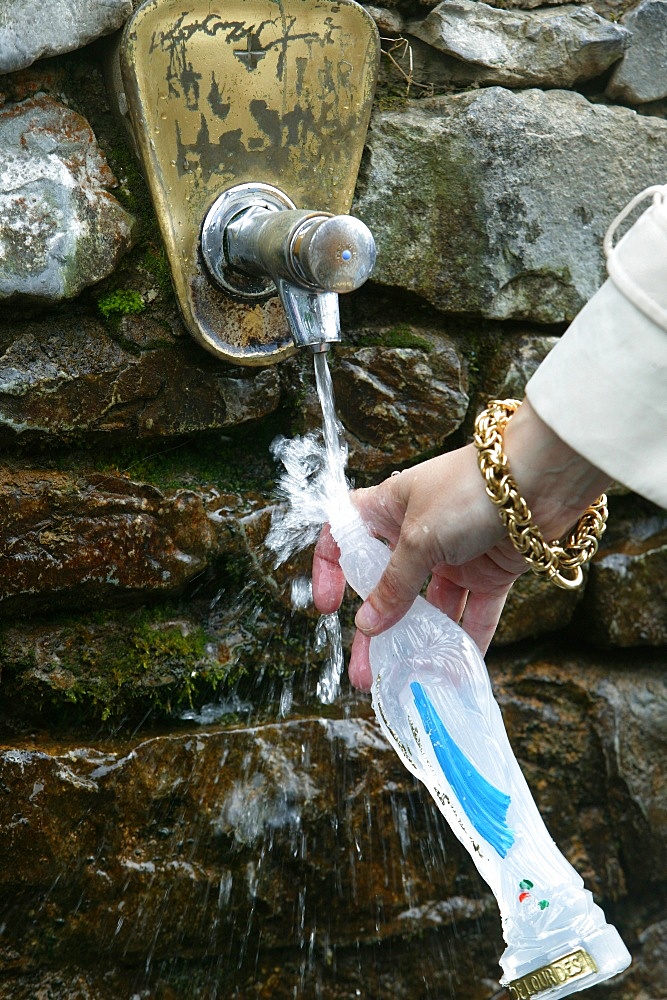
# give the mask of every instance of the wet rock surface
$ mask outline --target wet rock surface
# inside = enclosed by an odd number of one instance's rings
[[[134,219],[107,190],[115,184],[115,179],[97,145],[90,126],[81,116],[44,94],[0,109],[0,249],[3,265],[0,275],[0,298],[53,303],[76,296],[86,287],[109,275],[132,242]]]
[[[237,631],[234,643],[231,628],[224,644],[201,619],[159,607],[118,612],[108,610],[84,623],[72,616],[60,615],[57,621],[23,622],[20,626],[6,625],[2,628],[4,709],[2,725],[30,724],[41,726],[49,716],[57,715],[64,724],[81,724],[82,719],[90,715],[90,704],[95,705],[97,717],[114,725],[121,720],[135,719],[139,722],[158,705],[163,713],[187,709],[194,693],[213,695],[221,682],[227,680],[237,665],[234,655],[242,640]],[[29,719],[17,707],[28,699],[33,707]],[[69,703],[67,709],[54,712],[52,707],[60,701]]]
[[[28,66],[38,59],[77,49],[99,37],[119,29],[132,12],[132,0],[41,0],[38,13],[32,0],[2,0],[0,7],[0,73],[8,73]]]
[[[638,190],[663,179],[667,139],[667,124],[657,119],[640,117],[625,109],[593,105],[572,91],[513,91],[492,87],[464,94],[414,102],[401,111],[376,112],[368,142],[366,166],[357,189],[354,210],[374,232],[379,252],[374,281],[411,290],[444,312],[469,312],[496,319],[531,319],[548,324],[570,320],[603,281],[601,241],[612,218]]]
[[[467,375],[465,362],[455,343],[442,338],[440,343],[432,349],[398,348],[367,347],[352,351],[341,351],[332,375],[339,415],[345,426],[350,450],[350,466],[363,472],[380,471],[408,461],[449,437],[462,423],[468,408]]]
[[[343,344],[330,354],[330,366],[338,416],[343,427],[348,451],[348,470],[362,485],[375,481],[385,472],[414,460],[426,451],[456,435],[469,411],[469,375],[468,348],[463,336],[448,333],[436,324],[400,322],[392,326],[364,322],[358,319],[349,319],[350,339],[354,345]],[[300,433],[321,425],[321,411],[309,359],[296,358],[282,366],[284,395],[298,387],[300,406],[292,427]]]
[[[397,767],[368,718],[299,720],[214,733],[202,732],[147,740],[118,754],[87,748],[55,755],[12,750],[5,755],[4,781],[22,815],[13,812],[19,828],[27,822],[34,830],[33,873],[10,878],[15,905],[29,905],[42,880],[53,879],[64,863],[70,875],[64,898],[50,900],[44,932],[64,920],[85,952],[105,951],[104,970],[115,971],[117,954],[125,968],[133,971],[134,989],[177,978],[179,969],[209,956],[208,989],[217,981],[216,959],[240,959],[241,972],[225,971],[225,988],[230,991],[248,977],[244,953],[254,965],[260,946],[271,968],[271,952],[284,949],[286,926],[295,962],[303,949],[319,952],[333,939],[342,955],[358,943],[369,951],[400,933],[407,922],[414,930],[482,919],[489,908],[487,899],[465,897],[476,881],[462,882],[456,901],[428,917],[434,901],[428,882],[429,864],[410,872],[411,898],[429,903],[421,909],[407,905],[402,877],[410,870],[400,851],[388,871],[382,861],[384,837],[394,828],[394,811],[405,841],[418,838],[438,819],[420,816],[411,782]],[[56,808],[36,809],[40,793],[44,807],[52,795],[69,803],[81,819],[76,832],[57,831]],[[29,775],[38,793],[32,804],[17,799],[18,775]],[[332,756],[346,760],[347,777],[342,784],[331,764]],[[85,901],[76,916],[65,897],[84,891]],[[305,989],[317,975],[314,957],[309,963],[306,950]],[[63,936],[60,961],[78,960]],[[418,830],[408,831],[407,810],[417,810]],[[274,995],[287,997],[294,985],[283,980]],[[194,996],[198,993],[182,984],[176,995]],[[142,969],[148,948],[153,971]],[[23,950],[26,972],[26,940],[11,943]],[[434,842],[432,866],[442,849]],[[452,861],[445,870],[453,877]]]
[[[161,474],[173,484],[163,489],[110,470],[75,473],[46,468],[26,470],[6,466],[0,469],[0,513],[6,530],[0,550],[0,614],[6,621],[19,614],[117,606],[140,607],[148,597],[152,602],[182,594],[201,577],[210,577],[220,559],[235,563],[237,575],[248,574],[260,587],[285,596],[290,579],[311,571],[308,551],[293,559],[278,573],[265,542],[275,498],[261,493],[221,492],[219,475],[205,484],[193,478],[187,487],[187,452]],[[529,572],[520,579],[508,597],[495,641],[503,645],[571,628],[572,636],[584,629],[587,641],[606,647],[664,646],[665,640],[664,550],[665,518],[646,504],[635,514],[631,500],[611,496],[608,533],[580,591],[564,592]]]
[[[263,576],[263,584],[279,587],[272,576],[272,557],[264,545],[273,503],[270,498],[249,493],[221,493],[212,482],[207,487],[162,489],[111,471],[75,474],[46,468],[26,470],[0,466],[0,515],[4,529],[0,555],[3,584],[0,588],[0,615],[11,618],[17,613],[141,604],[148,594],[157,599],[180,591],[222,555],[238,561],[241,573],[252,567]]]
[[[467,433],[472,434],[474,419],[479,412],[485,408],[489,399],[524,399],[527,384],[541,362],[558,340],[557,336],[543,334],[536,329],[519,329],[509,334],[505,333],[491,344],[484,356],[483,368],[476,382],[476,392],[472,399],[466,422]]]
[[[500,943],[497,911],[459,844],[383,740],[365,702],[349,701],[343,717],[295,714],[281,721],[142,737],[117,745],[39,745],[26,741],[1,753],[0,870],[5,927],[2,961],[19,998],[23,983],[54,962],[95,983],[94,997],[104,997],[104,981],[131,983],[134,991],[173,988],[181,998],[210,994],[224,982],[227,995],[289,997],[298,981],[304,996],[347,997],[362,985],[381,996],[391,966],[396,997],[424,998],[418,964],[442,990],[464,982],[470,1000],[487,999],[496,977]],[[654,961],[661,937],[659,923],[648,921],[653,901],[664,889],[665,791],[655,774],[667,702],[663,673],[648,661],[629,670],[589,659],[583,679],[580,664],[547,656],[518,664],[500,660],[491,669],[516,750],[554,837],[608,909],[622,913],[619,926],[639,958],[620,993],[612,986],[600,989],[600,996],[620,998]],[[400,941],[420,936],[420,948],[405,950]],[[278,953],[283,976],[272,978]],[[16,915],[32,913],[30,929]]]
[[[409,23],[408,32],[458,62],[449,66],[453,81],[460,83],[494,84],[513,87],[567,87],[599,75],[622,56],[630,41],[629,30],[599,16],[589,7],[563,6],[546,7],[528,12],[503,10],[475,0],[446,0],[432,10],[423,21]]]
[[[58,607],[101,606],[135,593],[176,591],[205,567],[215,544],[215,533],[199,495],[183,490],[166,499],[158,489],[111,475],[74,479],[65,473],[3,471],[0,493],[0,515],[3,524],[2,561],[4,585],[1,600],[4,613],[12,615],[34,602],[35,609],[49,607],[55,601]]]
[[[223,367],[184,338],[174,316],[168,325],[150,317],[123,317],[122,325],[112,328],[98,318],[61,316],[29,322],[20,327],[0,355],[0,440],[68,439],[81,432],[121,439],[166,437],[231,427],[264,417],[276,409],[280,399],[279,375],[275,369],[252,370]]]
[[[494,645],[503,646],[550,633],[566,629],[572,621],[576,608],[583,596],[583,592],[558,590],[551,583],[531,572],[527,572],[516,582],[507,598],[498,628],[493,639]]]
[[[585,622],[591,638],[601,645],[615,647],[667,646],[667,519],[663,511],[646,509],[643,517],[623,520],[611,525],[609,536],[591,567],[590,577],[581,611],[581,622]]]

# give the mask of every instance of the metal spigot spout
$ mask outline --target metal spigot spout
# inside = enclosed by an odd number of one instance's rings
[[[333,292],[315,292],[295,285],[283,279],[278,279],[278,289],[288,320],[294,341],[296,347],[307,347],[315,353],[329,350],[331,344],[340,341],[340,324],[337,293]]]
[[[283,193],[267,185],[245,184],[226,192],[211,208],[204,222],[201,241],[202,255],[210,273],[219,285],[239,297],[259,300],[278,291],[284,306],[296,346],[321,351],[340,338],[337,294],[354,290],[366,281],[374,266],[376,255],[375,243],[371,232],[361,221],[350,216],[295,209]]]

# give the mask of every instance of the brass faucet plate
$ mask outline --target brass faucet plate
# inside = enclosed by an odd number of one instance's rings
[[[276,300],[252,306],[235,302],[209,282],[199,249],[201,224],[210,206],[228,188],[246,182],[264,182],[279,188],[298,207],[338,213],[349,212],[370,115],[379,58],[379,36],[369,13],[349,0],[146,0],[127,24],[121,45],[121,68],[127,106],[170,264],[175,291],[186,326],[200,344],[228,362],[263,365],[282,359],[293,350],[287,323]]]

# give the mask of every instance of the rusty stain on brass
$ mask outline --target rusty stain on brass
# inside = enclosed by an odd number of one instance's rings
[[[228,360],[235,363],[246,363],[249,355],[254,359],[254,364],[268,364],[293,353],[293,341],[284,309],[278,297],[274,297],[263,303],[251,306],[244,302],[236,301],[219,291],[203,273],[195,276],[190,288],[193,310],[196,316],[205,317],[212,330],[224,333],[224,347],[229,356]]]
[[[120,58],[128,107],[172,271],[177,296],[186,325],[200,343],[220,357],[237,363],[268,364],[293,351],[286,322],[273,329],[273,318],[248,322],[252,335],[243,333],[230,300],[210,285],[198,255],[201,221],[216,198],[231,186],[246,182],[265,182],[279,187],[298,207],[341,213],[349,212],[371,109],[379,52],[377,30],[367,11],[351,0],[220,0],[190,0],[187,12],[183,0],[149,0],[138,9],[126,28]]]

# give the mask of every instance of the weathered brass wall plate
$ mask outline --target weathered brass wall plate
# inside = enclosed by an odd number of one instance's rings
[[[200,257],[199,243],[202,220],[215,199],[228,188],[244,182],[264,182],[278,187],[299,207],[338,213],[349,212],[369,120],[379,57],[379,41],[374,22],[363,8],[350,0],[147,0],[128,22],[121,46],[121,68],[128,109],[167,252],[179,303],[187,328],[204,347],[229,362],[260,365],[280,360],[294,349],[278,299],[254,306],[235,302],[210,283]]]

